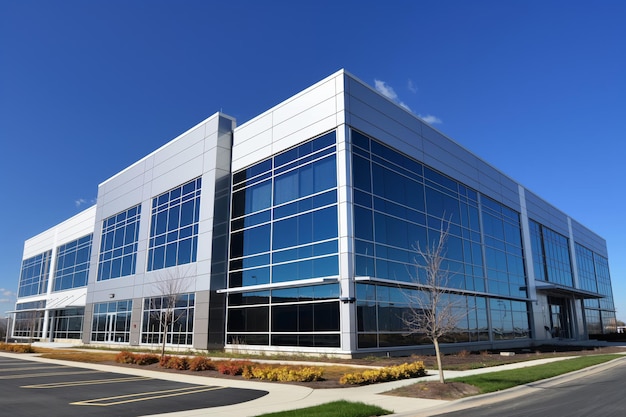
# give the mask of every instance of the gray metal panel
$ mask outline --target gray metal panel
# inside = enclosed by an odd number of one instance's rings
[[[604,257],[608,258],[608,251],[606,241],[601,237],[592,231],[576,221],[572,219],[572,225],[574,241],[580,244]]]
[[[527,203],[528,217],[565,236],[569,236],[569,229],[567,220],[568,216],[553,206],[530,191],[526,190],[526,199]]]

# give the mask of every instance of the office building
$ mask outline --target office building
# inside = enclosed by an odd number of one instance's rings
[[[89,344],[153,347],[163,339],[159,320],[167,311],[166,296],[176,288],[175,321],[167,332],[167,345],[187,349],[214,348],[349,355],[409,351],[430,346],[420,334],[408,335],[404,322],[411,300],[424,289],[415,265],[415,246],[425,247],[437,237],[443,225],[449,229],[444,266],[451,271],[447,284],[452,298],[465,312],[445,341],[446,348],[467,350],[585,340],[591,335],[615,330],[615,315],[605,240],[425,122],[342,70],[239,126],[232,117],[217,113],[99,185],[97,205],[25,242],[13,336],[56,340],[74,340]]]

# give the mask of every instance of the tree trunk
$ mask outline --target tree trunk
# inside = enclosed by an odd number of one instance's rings
[[[165,354],[165,346],[166,344],[168,323],[166,322],[164,325],[163,332],[163,336],[161,354],[161,360],[162,360]]]
[[[445,383],[444,374],[442,366],[442,362],[440,349],[439,347],[438,338],[434,338],[433,341],[434,347],[435,347],[437,363],[439,372],[439,382],[441,383]]]

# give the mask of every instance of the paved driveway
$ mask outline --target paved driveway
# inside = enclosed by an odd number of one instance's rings
[[[249,401],[266,395],[268,391],[196,384],[164,380],[143,376],[136,376],[119,373],[81,368],[60,364],[34,362],[13,357],[0,357],[0,415],[15,417],[29,417],[41,415],[46,417],[101,416],[137,416],[181,411],[229,405]]]

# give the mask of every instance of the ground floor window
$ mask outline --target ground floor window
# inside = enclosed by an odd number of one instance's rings
[[[52,325],[53,339],[81,339],[82,335],[84,315],[84,307],[72,308],[54,311],[53,316]]]
[[[91,333],[91,341],[109,343],[128,343],[130,339],[130,327],[132,304],[132,299],[112,302],[94,304],[94,310]]]
[[[13,335],[14,337],[19,338],[38,339],[43,337],[42,333],[44,317],[44,311],[27,311],[25,312],[20,312],[16,313]]]
[[[340,325],[339,288],[338,284],[317,285],[229,294],[229,306],[227,318],[228,344],[316,347],[340,347]]]
[[[370,284],[357,284],[357,336],[359,348],[382,348],[428,344],[433,343],[421,333],[409,334],[404,319],[410,312],[409,304],[417,295],[417,290]],[[489,341],[491,336],[494,340],[506,340],[530,337],[527,302],[457,294],[448,296],[458,312],[458,321],[455,329],[442,337],[440,343],[460,343]],[[487,309],[491,309],[491,326],[488,318]]]
[[[193,328],[195,304],[195,295],[192,293],[178,294],[172,297],[166,296],[162,296],[152,297],[144,299],[142,323],[141,342],[149,344],[161,344],[165,335],[165,342],[169,345],[193,345]]]
[[[43,328],[45,312],[46,302],[45,300],[17,303],[16,308],[15,320],[13,332],[13,337],[20,338],[26,338],[30,340],[35,339],[39,339],[43,337]]]

